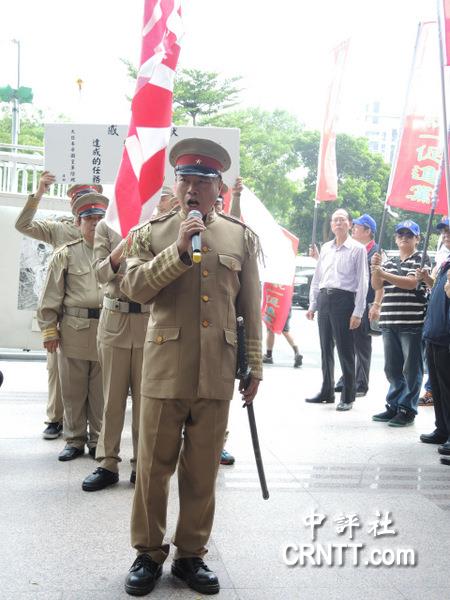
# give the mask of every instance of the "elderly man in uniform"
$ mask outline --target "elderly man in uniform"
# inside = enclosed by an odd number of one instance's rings
[[[136,480],[136,462],[138,443],[141,377],[143,349],[150,309],[149,305],[132,302],[119,288],[125,271],[124,241],[118,234],[108,227],[105,221],[101,221],[96,228],[94,247],[94,265],[99,283],[105,285],[105,294],[98,332],[98,349],[102,372],[104,397],[105,402],[101,430],[96,452],[96,460],[100,462],[100,466],[82,482],[83,491],[98,491],[119,481],[118,468],[121,436],[124,424],[128,392],[131,388],[132,402],[132,432],[133,454],[131,461],[132,470],[130,480],[133,485]],[[178,204],[170,188],[164,186],[158,208],[158,216],[174,209]]]
[[[335,238],[323,245],[311,285],[310,294],[310,305],[306,315],[312,321],[317,310],[321,351],[323,381],[321,391],[315,396],[305,400],[310,403],[334,403],[334,348],[336,344],[343,375],[343,387],[340,401],[336,410],[345,411],[351,409],[356,396],[355,369],[355,352],[353,330],[359,327],[366,307],[369,274],[366,249],[362,244],[352,239],[349,235],[351,220],[346,210],[338,209],[331,216],[331,228]]]
[[[43,195],[48,192],[49,188],[55,181],[55,176],[45,170],[41,175],[37,191],[33,194],[29,195],[26,203],[16,221],[15,227],[22,234],[49,244],[55,249],[68,242],[76,240],[81,237],[80,229],[75,226],[73,219],[69,218],[55,219],[34,219],[35,215]],[[48,395],[46,427],[43,432],[43,439],[57,439],[62,433],[63,409],[59,379],[57,359],[55,353],[47,353],[48,382]],[[77,195],[93,191],[102,192],[102,185],[77,184],[70,187],[67,193],[72,202]]]
[[[94,457],[100,428],[103,408],[103,397],[100,366],[98,360],[96,339],[98,321],[101,309],[103,293],[92,266],[94,237],[96,225],[104,216],[108,199],[95,191],[80,196],[73,202],[72,211],[76,218],[75,225],[79,227],[82,238],[67,244],[55,252],[50,264],[37,316],[47,351],[53,353],[58,350],[58,363],[64,412],[64,437],[67,445],[58,457],[60,461],[72,460],[84,454],[85,443],[89,448],[89,454]],[[89,435],[87,429],[89,423]]]
[[[177,549],[171,572],[199,593],[212,594],[219,592],[219,579],[202,561],[213,523],[215,484],[233,390],[236,365],[236,317],[242,314],[246,323],[246,346],[253,377],[243,396],[249,404],[255,397],[262,374],[260,310],[260,290],[257,266],[258,239],[243,223],[215,211],[214,205],[222,185],[221,173],[230,167],[230,157],[224,148],[210,140],[188,139],[176,143],[170,154],[170,162],[175,168],[177,183],[176,193],[182,210],[152,220],[132,232],[128,241],[128,269],[122,284],[123,291],[134,301],[151,305],[143,362],[140,428],[136,488],[132,513],[131,538],[138,555],[126,578],[125,589],[130,595],[143,595],[151,591],[162,572],[162,564],[169,554],[169,544],[164,542],[169,483],[178,463],[178,472],[180,512],[173,542]],[[192,251],[192,236],[201,233],[201,263]],[[189,214],[193,210],[199,211],[201,216]]]

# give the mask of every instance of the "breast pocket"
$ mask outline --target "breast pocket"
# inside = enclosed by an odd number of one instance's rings
[[[218,254],[219,265],[217,282],[220,289],[233,297],[235,297],[239,291],[240,287],[240,280],[239,278],[242,267],[241,261],[237,258],[229,255]]]
[[[144,351],[145,355],[144,360],[148,366],[147,375],[150,379],[157,379],[157,380],[174,378],[178,374],[179,366],[180,345],[179,341],[180,335],[180,327],[154,327],[147,330],[146,342]]]

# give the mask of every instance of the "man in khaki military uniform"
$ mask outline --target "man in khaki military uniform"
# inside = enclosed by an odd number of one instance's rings
[[[22,234],[49,244],[57,248],[68,242],[79,239],[81,236],[79,228],[75,226],[73,219],[65,218],[59,220],[39,219],[34,218],[41,199],[55,181],[55,177],[46,170],[41,175],[37,191],[33,194],[29,195],[26,203],[16,221],[15,227]],[[47,353],[48,384],[47,425],[43,433],[44,439],[56,439],[62,434],[63,408],[59,379],[57,359],[55,353]],[[71,201],[79,192],[84,193],[88,190],[102,192],[102,186],[82,184],[77,184],[70,187],[67,192]]]
[[[41,301],[37,316],[39,325],[43,333],[44,345],[51,354],[59,348],[58,363],[64,411],[64,436],[67,445],[58,457],[60,461],[68,461],[84,454],[84,445],[88,443],[90,455],[94,456],[101,425],[103,398],[100,366],[98,360],[96,340],[98,320],[100,315],[103,293],[92,266],[95,227],[104,214],[109,200],[98,193],[92,192],[76,198],[71,209],[76,217],[75,225],[80,228],[82,239],[67,244],[56,251],[50,263]],[[89,436],[86,430],[89,422]]]
[[[162,572],[162,564],[169,554],[169,544],[164,542],[169,482],[178,464],[180,512],[173,543],[178,548],[171,572],[200,593],[214,594],[219,591],[218,577],[202,562],[213,523],[215,483],[235,380],[236,358],[236,317],[241,314],[246,322],[248,360],[252,368],[251,383],[243,395],[250,403],[256,394],[262,373],[260,306],[260,289],[256,257],[259,240],[243,223],[214,211],[214,204],[222,186],[221,173],[230,167],[230,158],[225,149],[210,140],[187,139],[176,143],[169,156],[177,177],[177,195],[182,209],[154,219],[132,231],[127,241],[128,267],[121,288],[135,302],[150,303],[151,309],[144,350],[136,489],[134,499],[131,528],[132,545],[137,549],[138,555],[126,579],[125,588],[130,595],[142,595],[151,591]],[[193,262],[192,236],[201,233],[201,262]],[[188,214],[193,208],[201,213],[203,218]]]
[[[125,269],[125,261],[123,255],[123,242],[121,236],[108,227],[105,221],[101,221],[96,228],[94,246],[94,268],[99,282],[105,286],[102,313],[100,318],[97,337],[99,358],[102,370],[103,388],[105,402],[101,429],[96,452],[96,460],[100,462],[100,466],[82,482],[83,491],[97,491],[119,481],[118,468],[121,436],[124,423],[128,392],[131,387],[132,403],[132,430],[133,456],[131,460],[132,471],[130,481],[135,484],[139,420],[140,393],[143,349],[150,307],[133,302],[119,290]]]

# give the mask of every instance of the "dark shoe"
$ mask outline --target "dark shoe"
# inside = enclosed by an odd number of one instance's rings
[[[403,427],[408,426],[413,424],[415,417],[415,413],[402,408],[400,408],[396,415],[388,422],[388,425],[392,427]]]
[[[90,456],[94,459],[95,459],[96,455],[96,447],[90,447],[88,451]]]
[[[368,391],[368,389],[361,388],[357,388],[356,393],[356,397],[363,397],[367,395]]]
[[[302,366],[302,362],[303,356],[300,354],[295,354],[294,364],[294,368],[298,368]]]
[[[215,594],[219,592],[220,588],[218,578],[206,565],[200,557],[191,557],[189,558],[183,558],[174,560],[171,568],[172,574],[186,582],[190,588],[200,593],[207,594]]]
[[[70,461],[75,459],[80,456],[84,455],[84,447],[80,449],[72,446],[66,445],[62,452],[59,454],[58,459],[60,461]]]
[[[130,569],[125,581],[125,590],[129,595],[142,596],[148,594],[154,589],[157,579],[161,577],[162,571],[162,565],[160,565],[154,561],[146,554],[141,554],[135,560]]]
[[[82,484],[82,489],[85,491],[98,491],[110,485],[116,484],[119,480],[119,475],[109,470],[99,467],[92,473],[92,474],[85,478]]]
[[[425,393],[419,398],[418,405],[421,406],[433,406],[434,402],[433,401],[433,396],[431,391],[425,391]]]
[[[449,465],[450,467],[450,458],[445,457],[441,457],[440,459],[440,463],[444,465]]]
[[[227,450],[223,449],[221,453],[220,464],[223,465],[233,465],[235,462],[235,457],[228,452]]]
[[[62,432],[63,428],[62,424],[58,422],[53,422],[55,423],[49,423],[45,429],[44,430],[42,435],[43,439],[56,439],[62,435]]]
[[[130,484],[135,485],[136,481],[136,471],[133,470],[131,473],[130,478]]]
[[[346,402],[341,402],[337,405],[336,410],[339,411],[347,411],[351,410],[353,406],[353,402],[345,403]]]
[[[273,364],[273,357],[271,356],[267,356],[267,354],[266,354],[264,355],[263,356],[263,363],[266,364]]]
[[[435,431],[430,434],[421,434],[420,437],[420,441],[424,443],[435,444],[443,444],[448,441],[447,440],[447,436],[439,434],[439,432],[435,430]]]
[[[336,384],[334,390],[335,392],[340,393],[343,391],[343,381],[342,377],[341,377]]]
[[[396,416],[396,412],[389,408],[386,411],[373,415],[372,418],[373,421],[382,422],[388,422],[393,418]]]
[[[445,443],[438,447],[438,450],[439,454],[443,455],[447,455],[450,456],[450,441],[446,441]]]
[[[325,396],[320,393],[315,396],[311,398],[307,398],[306,397],[305,402],[310,403],[333,403],[335,402],[335,398],[334,394],[329,396]]]

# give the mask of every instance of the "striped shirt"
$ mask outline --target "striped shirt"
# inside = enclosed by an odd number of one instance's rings
[[[381,308],[379,323],[381,327],[397,326],[404,327],[408,326],[421,327],[424,321],[427,301],[427,294],[425,285],[422,283],[418,290],[408,290],[400,288],[384,280],[384,295]],[[418,251],[402,261],[399,257],[392,257],[383,263],[383,269],[390,274],[400,276],[408,276],[415,275],[416,269],[421,267],[421,255]]]

